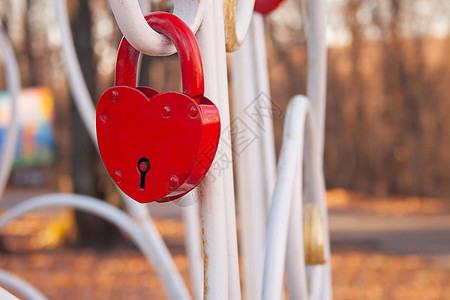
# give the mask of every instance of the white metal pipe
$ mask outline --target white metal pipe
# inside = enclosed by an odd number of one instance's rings
[[[331,291],[331,263],[328,223],[328,217],[326,201],[326,191],[323,170],[322,157],[319,150],[319,144],[316,134],[314,129],[305,131],[305,139],[310,145],[305,148],[305,158],[304,162],[305,170],[305,178],[308,174],[308,181],[305,180],[308,184],[304,191],[304,203],[313,203],[319,207],[321,212],[323,222],[324,234],[324,254],[325,264],[317,266],[307,266],[307,279],[310,283],[310,299],[323,299],[327,300],[332,298]]]
[[[187,257],[188,257],[191,282],[194,297],[193,298],[198,300],[203,298],[203,268],[201,232],[200,224],[198,198],[198,191],[196,189],[184,197],[192,197],[193,202],[189,205],[181,207],[182,215],[185,227],[185,241]]]
[[[305,22],[305,33],[307,40],[307,97],[311,100],[316,122],[316,130],[315,135],[318,141],[318,145],[317,149],[319,156],[317,157],[321,170],[323,163],[324,142],[325,134],[325,119],[326,97],[327,59],[327,49],[325,36],[326,30],[326,0],[318,0],[314,1],[306,0],[302,0],[302,9]],[[321,287],[323,291],[322,295],[322,299],[331,299],[331,269],[329,260],[330,256],[329,231],[328,224],[328,214],[325,201],[319,203],[324,222],[325,234],[324,256],[327,261],[326,265],[322,267],[309,267],[307,272],[313,276],[320,276],[320,272],[324,277],[324,282]],[[305,171],[305,201],[312,199],[314,191],[310,182],[313,181],[312,175]],[[323,190],[325,190],[325,185],[323,182]]]
[[[27,282],[15,275],[3,270],[0,270],[0,285],[11,289],[17,292],[22,296],[30,300],[46,300],[47,298],[39,291],[34,287]],[[0,289],[0,299],[7,299],[9,298],[4,298],[4,294],[2,294]],[[19,299],[17,298],[11,298],[14,299]]]
[[[236,239],[234,201],[234,193],[231,167],[221,168],[219,157],[231,159],[230,151],[224,143],[222,138],[219,144],[218,154],[210,172],[205,178],[204,185],[200,190],[201,202],[200,210],[201,214],[205,277],[204,282],[204,299],[240,299],[239,276]],[[201,28],[197,34],[198,41],[203,61],[205,80],[205,95],[217,104],[221,116],[222,136],[229,136],[229,116],[224,32],[223,13],[222,1],[212,1],[211,5],[207,8]]]
[[[19,300],[19,299],[6,290],[1,287],[0,288],[0,299],[9,300]]]
[[[255,1],[256,0],[223,0],[223,12],[225,27],[225,43],[227,52],[232,52],[236,50],[241,46],[244,41],[246,37],[251,23]]]
[[[6,82],[11,98],[11,119],[7,130],[6,137],[3,148],[0,153],[0,200],[6,186],[14,159],[18,135],[18,114],[17,101],[20,90],[20,76],[17,61],[12,47],[2,25],[0,23],[0,47],[3,54],[3,61],[6,77]]]
[[[257,96],[262,97],[268,97],[267,110],[268,118],[264,119],[263,127],[260,131],[261,135],[261,148],[263,157],[262,164],[263,168],[264,184],[263,186],[265,193],[264,197],[266,205],[267,213],[269,210],[276,179],[276,163],[275,146],[272,117],[272,104],[270,91],[269,76],[267,62],[267,54],[266,50],[263,17],[258,13],[254,13],[252,23],[251,36],[254,47],[253,51],[255,64],[255,70],[257,90]]]
[[[0,230],[9,222],[28,212],[41,208],[58,207],[71,207],[91,213],[103,218],[114,224],[128,235],[137,245],[147,258],[154,266],[170,299],[190,299],[189,293],[183,282],[179,273],[169,254],[165,256],[160,254],[165,252],[162,248],[158,247],[162,243],[155,243],[148,238],[159,236],[153,224],[149,219],[141,224],[143,228],[139,229],[129,216],[122,211],[108,204],[88,196],[73,194],[48,194],[41,196],[33,197],[21,203],[6,211],[0,218]],[[154,234],[148,235],[148,231],[154,231]]]
[[[137,0],[130,0],[126,1],[116,0],[109,0],[112,11],[121,31],[133,47],[145,54],[155,56],[165,56],[170,55],[176,52],[174,45],[165,37],[152,29],[145,20]],[[196,33],[203,19],[205,8],[208,4],[210,0],[201,0],[197,1],[183,0],[175,0],[173,13],[182,19],[185,23],[189,25],[192,31]]]
[[[303,238],[303,206],[301,184],[299,174],[303,169],[303,162],[299,161],[296,171],[296,176],[293,188],[289,220],[286,260],[286,282],[289,298],[292,299],[304,300],[309,299],[308,294],[308,288],[306,276],[305,258]]]
[[[309,105],[308,101],[305,97],[297,96],[288,105],[284,126],[283,141],[278,164],[278,175],[275,187],[268,224],[266,251],[264,270],[263,291],[262,299],[280,299],[282,291],[284,268],[284,264],[286,252],[289,220],[293,187],[299,162],[303,160],[304,134]],[[302,187],[302,173],[299,172],[298,178],[300,183],[299,186]]]
[[[225,197],[225,206],[227,237],[228,267],[228,295],[229,299],[241,300],[238,247],[237,237],[236,220],[235,195],[234,190],[233,168],[232,159],[232,151],[231,147],[223,145],[220,149],[221,153],[220,159],[230,160],[230,162],[222,171],[222,175]],[[214,16],[215,46],[217,54],[220,59],[216,59],[217,86],[219,95],[218,102],[221,119],[222,133],[222,137],[227,137],[230,133],[229,125],[230,123],[230,111],[228,89],[227,62],[225,52],[225,44],[222,38],[217,38],[217,34],[222,35],[224,27],[224,20],[223,1],[213,1],[212,10]],[[246,22],[242,19],[236,19],[236,22]],[[212,68],[212,60],[210,66]]]
[[[289,105],[286,116],[282,147],[279,160],[278,169],[279,173],[272,202],[272,207],[269,219],[266,257],[264,273],[264,284],[263,299],[278,299],[282,290],[284,262],[286,247],[288,228],[289,209],[293,200],[293,187],[302,191],[302,172],[296,173],[297,169],[301,170],[300,165],[304,160],[305,174],[307,170],[311,178],[311,197],[304,200],[312,201],[321,207],[321,211],[325,205],[325,188],[321,163],[321,159],[319,155],[314,118],[309,100],[303,96],[295,96]],[[328,289],[326,278],[326,270],[330,268],[329,259],[325,248],[325,259],[327,263],[323,266],[312,268],[312,276],[308,279],[309,299],[327,299]],[[299,284],[298,280],[306,278],[302,275],[298,276],[289,271],[288,284],[289,292],[296,293],[291,297],[304,297],[303,293],[289,287],[295,284]],[[292,241],[301,237],[301,233],[291,230],[289,234],[294,234],[290,244],[290,254],[301,252],[299,244],[293,245]],[[288,264],[295,263],[294,267],[301,268],[305,265],[293,258]],[[297,212],[291,214],[296,215],[298,220],[301,215]],[[303,148],[305,148],[305,160],[303,156]],[[304,268],[296,273],[303,272]],[[328,238],[327,232],[324,239]]]
[[[323,157],[324,136],[325,124],[326,91],[327,61],[327,51],[325,35],[326,25],[326,0],[302,0],[302,5],[303,17],[305,21],[305,33],[307,40],[307,96],[312,103],[312,107],[315,115],[315,119],[317,124],[316,128],[318,136],[317,135],[321,157]]]
[[[254,117],[249,115],[248,109],[258,105],[258,98],[254,58],[254,44],[252,38],[252,27],[248,36],[241,46],[232,56],[232,71],[233,101],[232,105],[233,111],[233,130],[235,135],[234,140],[234,159],[236,163],[237,192],[238,196],[241,242],[241,251],[243,258],[244,290],[246,299],[261,299],[262,277],[264,259],[266,216],[266,211],[264,195],[264,175],[262,151],[260,142],[261,138],[261,122],[255,122]]]

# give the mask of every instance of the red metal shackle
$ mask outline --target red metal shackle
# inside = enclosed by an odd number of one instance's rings
[[[203,69],[199,50],[195,36],[187,25],[180,19],[172,14],[164,12],[153,12],[146,15],[145,18],[150,26],[159,33],[164,35],[173,42],[177,50],[181,66],[183,93],[193,98],[199,104],[204,92],[204,84]],[[124,85],[132,87],[136,87],[137,64],[140,52],[133,47],[124,37],[121,42],[118,52],[116,65],[115,82],[115,86]]]

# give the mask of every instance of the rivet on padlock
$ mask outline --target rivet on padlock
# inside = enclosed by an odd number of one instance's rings
[[[136,76],[139,53],[123,38],[119,48],[116,65],[115,86],[107,90],[100,99],[97,108],[97,138],[102,159],[110,175],[121,190],[129,196],[139,202],[164,201],[174,200],[186,194],[201,182],[212,164],[218,145],[220,133],[220,119],[217,107],[203,95],[204,91],[203,71],[199,49],[194,35],[187,25],[177,17],[171,14],[156,11],[146,16],[147,21],[151,27],[171,40],[177,49],[181,64],[183,87],[183,93],[173,92],[160,93],[148,87],[136,87]]]

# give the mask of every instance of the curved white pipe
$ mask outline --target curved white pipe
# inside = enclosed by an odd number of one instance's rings
[[[236,50],[241,46],[245,39],[249,30],[253,14],[253,9],[255,4],[255,0],[223,0],[223,9],[225,28],[225,40],[226,48],[227,52],[232,52]]]
[[[6,136],[5,142],[2,150],[0,154],[0,199],[1,199],[4,189],[7,183],[14,159],[14,157],[18,136],[18,117],[17,100],[20,89],[20,78],[17,60],[16,60],[13,49],[6,34],[3,29],[3,27],[0,23],[0,47],[3,53],[7,85],[8,89],[10,92],[12,102],[11,105],[11,119]]]
[[[147,24],[140,8],[137,0],[130,0],[126,1],[118,0],[109,0],[110,5],[118,26],[123,34],[134,48],[145,54],[153,56],[167,56],[176,52],[174,45],[165,37],[155,31]],[[210,0],[201,0],[197,1],[187,0],[176,0],[174,3],[174,9],[173,13],[182,19],[191,29],[195,34],[203,20],[205,8],[208,4]]]
[[[19,300],[19,299],[6,290],[1,287],[0,288],[0,299],[9,300]]]
[[[264,271],[263,299],[279,299],[282,293],[284,266],[287,245],[289,218],[293,197],[293,187],[297,186],[302,190],[303,173],[297,171],[304,160],[303,152],[304,148],[309,159],[305,159],[305,168],[309,169],[311,175],[311,182],[314,186],[310,189],[314,192],[314,199],[321,208],[325,206],[325,189],[321,167],[321,158],[318,154],[318,142],[315,133],[313,117],[309,100],[303,96],[296,96],[291,101],[287,110],[283,140],[278,166],[278,176],[276,184],[269,218]],[[311,286],[310,299],[316,299],[316,296],[323,297],[325,280],[323,276],[323,269],[329,267],[329,256],[325,253],[327,265],[318,270],[312,280]],[[306,276],[302,276],[296,280],[306,280]]]
[[[325,127],[326,86],[327,66],[327,49],[325,36],[326,28],[326,0],[302,0],[302,8],[305,33],[307,41],[307,96],[312,103],[312,109],[315,115],[317,140],[318,140],[318,149],[323,159],[323,154]]]
[[[12,289],[17,292],[22,296],[30,300],[48,300],[42,293],[25,281],[17,276],[6,271],[0,269],[0,285],[5,286]],[[0,292],[0,299],[8,299],[3,297],[4,295]],[[19,299],[14,297],[13,299]]]
[[[153,265],[160,278],[167,293],[171,299],[190,299],[190,296],[172,259],[169,263],[161,263],[162,260],[157,255],[163,251],[163,249],[156,247],[160,244],[149,241],[149,236],[154,236],[158,233],[147,235],[148,228],[139,229],[129,216],[122,211],[106,203],[99,201],[92,197],[82,195],[70,194],[50,194],[31,198],[21,203],[6,211],[0,218],[0,231],[9,222],[28,212],[41,208],[56,207],[71,207],[94,214],[107,220],[115,225],[127,234],[137,245],[147,258]],[[151,222],[144,225],[154,224]],[[156,227],[151,229],[156,231]]]

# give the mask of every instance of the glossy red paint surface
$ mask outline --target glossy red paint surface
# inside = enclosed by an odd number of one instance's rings
[[[203,73],[201,59],[196,40],[189,27],[175,16],[165,13],[151,13],[146,18],[153,29],[163,33],[173,41],[180,55],[183,81],[183,93],[173,92],[160,93],[148,87],[135,87],[137,59],[139,54],[125,39],[122,40],[118,55],[116,70],[116,86],[109,89],[100,98],[97,108],[97,138],[102,159],[109,173],[121,190],[136,201],[144,203],[154,201],[163,202],[177,199],[187,193],[200,183],[210,168],[216,153],[220,135],[220,117],[216,106],[208,99],[203,96]]]
[[[277,8],[283,0],[255,0],[255,4],[254,11],[255,11],[264,15],[266,15],[268,14]]]

